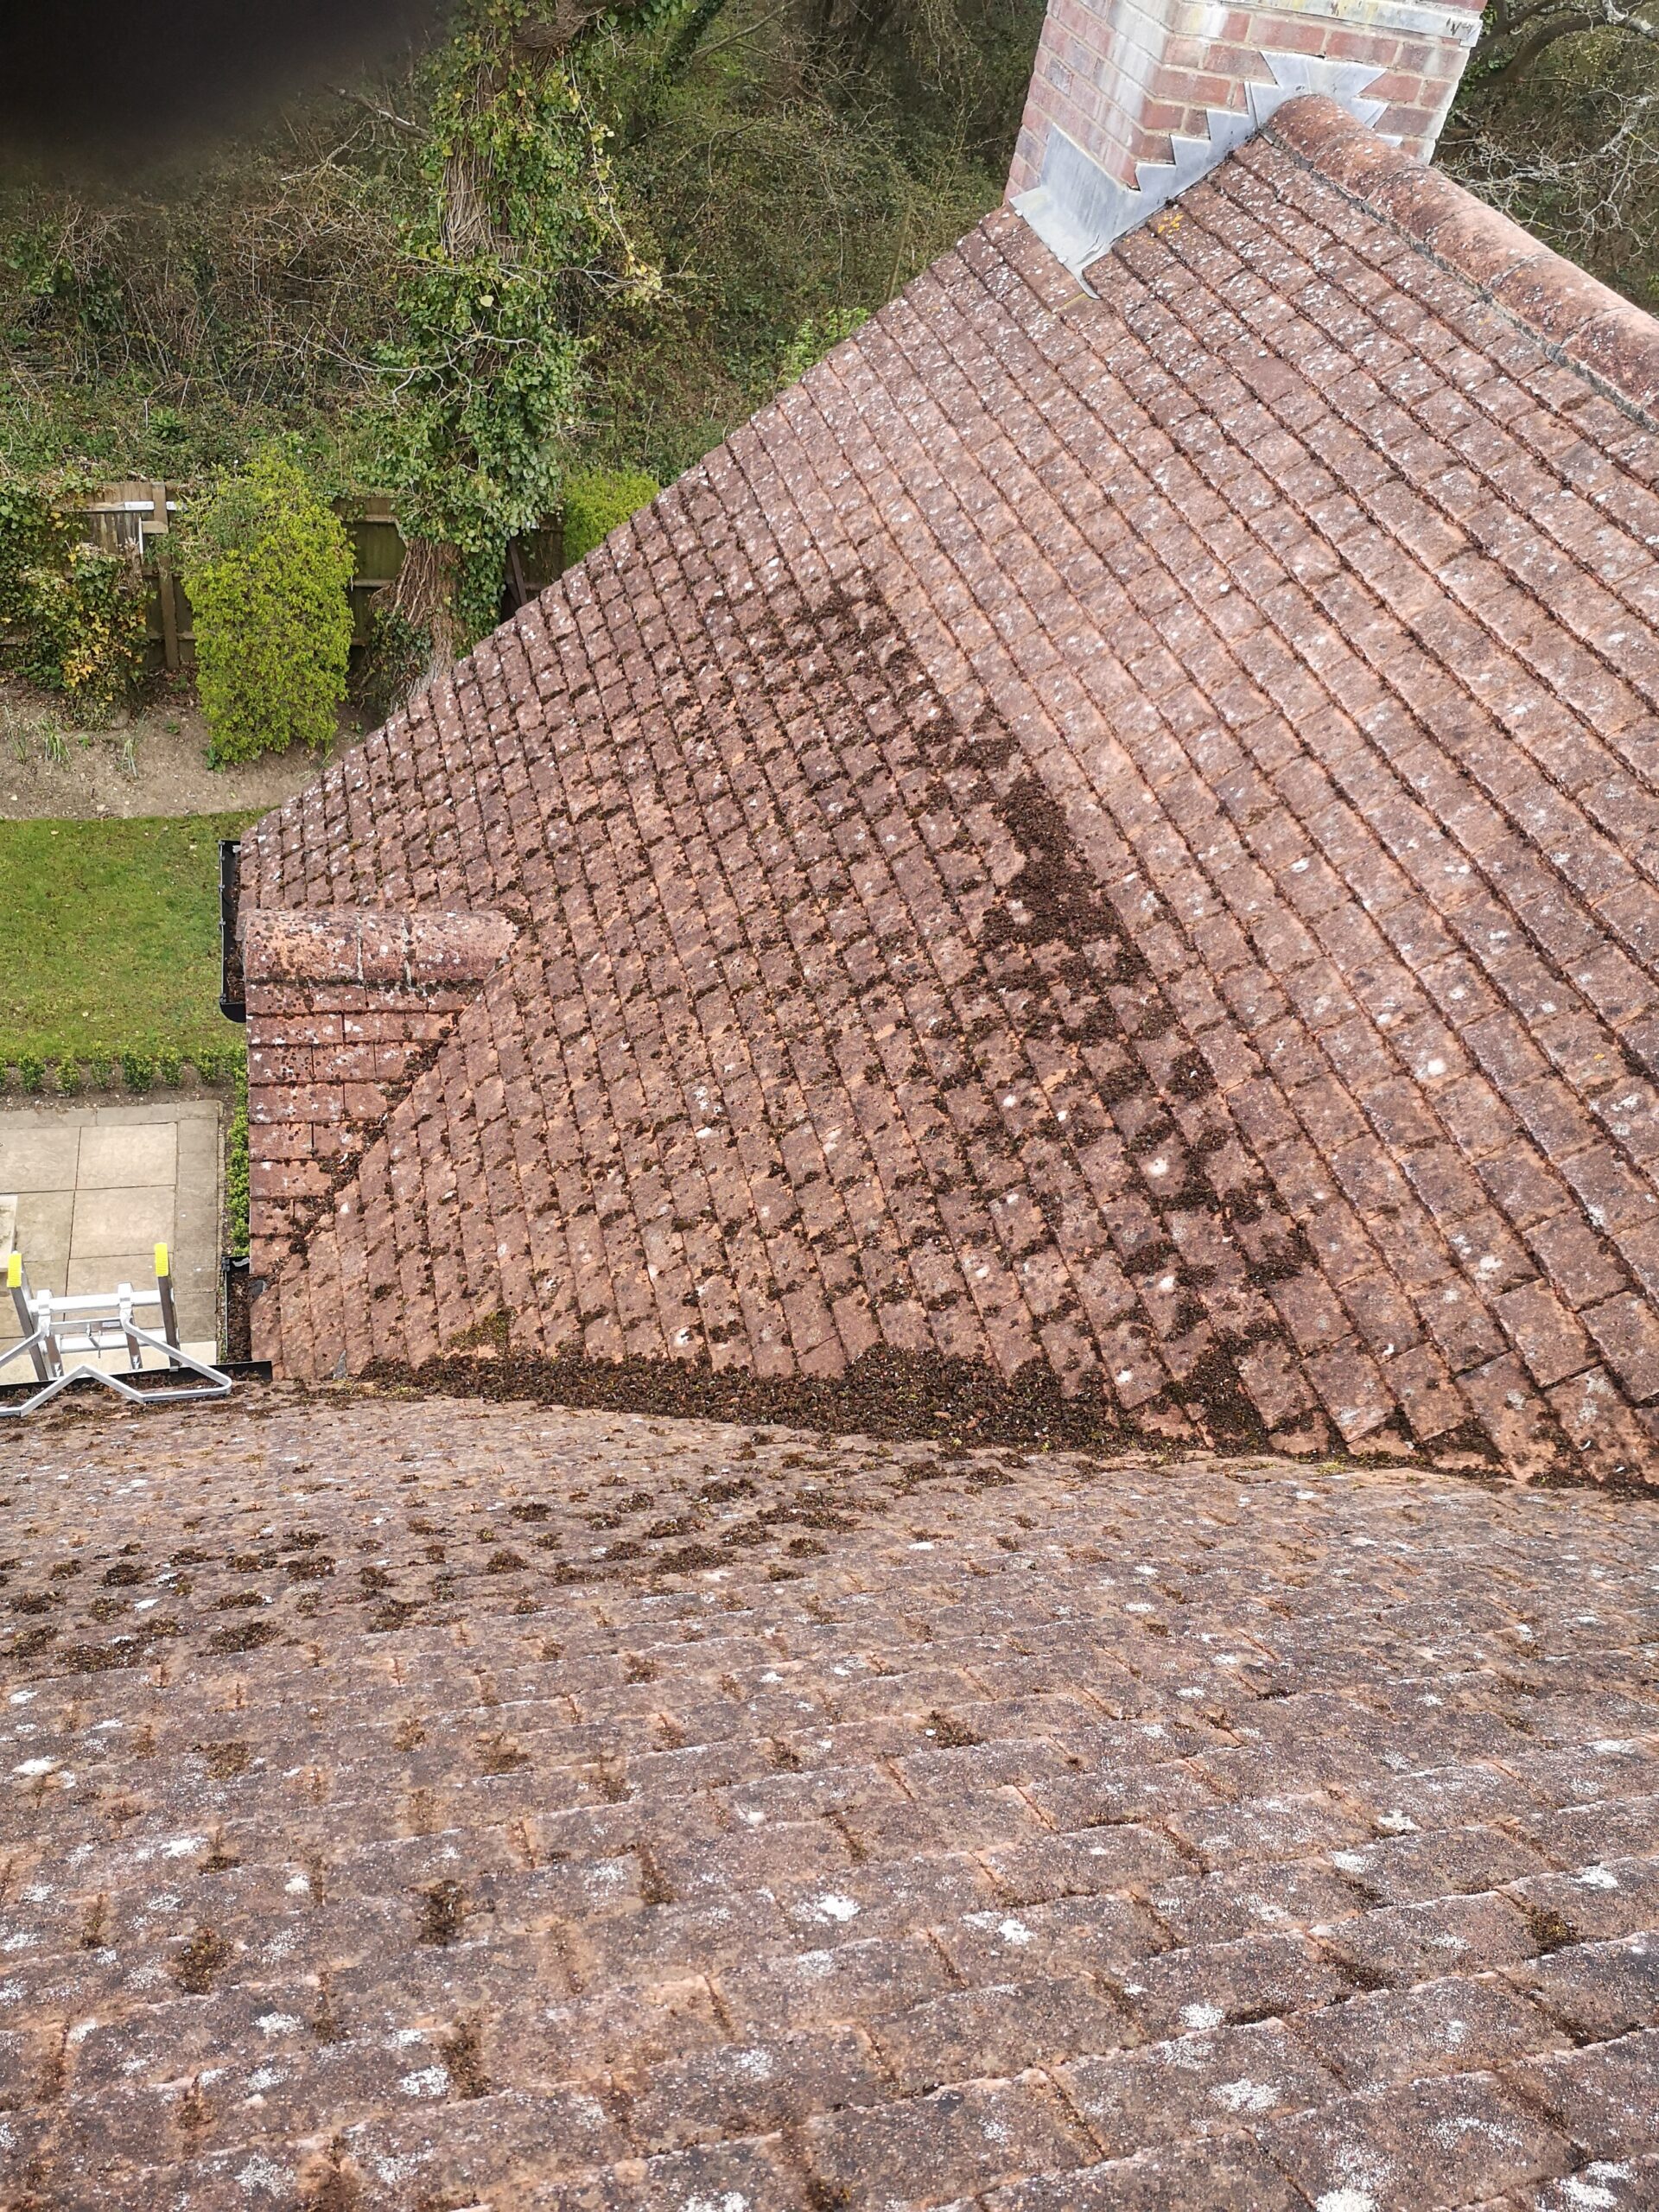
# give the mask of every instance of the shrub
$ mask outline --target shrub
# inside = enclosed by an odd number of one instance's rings
[[[131,698],[143,677],[147,645],[143,573],[137,555],[107,552],[84,539],[78,503],[87,488],[76,479],[65,478],[46,482],[0,482],[0,629],[10,633],[9,658],[18,671],[41,689],[61,696],[79,719],[97,721]]]
[[[72,1057],[60,1058],[57,1066],[57,1087],[60,1093],[65,1096],[74,1096],[80,1091],[82,1085],[81,1068],[78,1060]]]
[[[174,1089],[178,1087],[182,1078],[183,1054],[176,1048],[162,1047],[155,1054],[157,1079],[164,1088]]]
[[[804,317],[780,355],[777,382],[780,391],[794,385],[835,347],[856,333],[868,319],[868,310],[860,308],[832,307],[817,315]]]
[[[615,528],[657,496],[661,487],[644,472],[593,470],[572,476],[566,483],[563,508],[563,553],[567,565],[581,561]]]
[[[26,1092],[37,1092],[44,1089],[45,1066],[42,1060],[33,1055],[20,1053],[16,1062],[20,1087]]]
[[[143,677],[147,640],[141,572],[136,558],[105,551],[90,543],[78,543],[60,568],[30,569],[26,577],[26,626],[30,642],[22,671],[43,689],[61,693],[79,721],[99,722],[130,699]]]
[[[156,1061],[151,1054],[134,1049],[124,1049],[119,1056],[123,1080],[129,1090],[142,1091],[150,1089],[156,1078]]]
[[[188,1056],[199,1080],[206,1086],[220,1087],[231,1085],[245,1076],[245,1046],[239,1043],[232,1043],[223,1046],[194,1048]]]
[[[346,593],[353,569],[352,547],[344,527],[286,454],[273,447],[257,457],[245,475],[224,480],[186,539],[186,580],[194,618],[199,696],[212,734],[212,765],[223,766],[301,741],[321,747],[334,736],[345,690],[353,622]]]

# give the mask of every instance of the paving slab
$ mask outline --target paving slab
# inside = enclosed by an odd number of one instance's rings
[[[111,1291],[124,1281],[139,1291],[149,1291],[155,1287],[154,1245],[133,1252],[94,1258],[72,1257],[68,1267],[67,1294],[74,1296]]]
[[[10,1240],[23,1255],[34,1288],[77,1295],[113,1288],[124,1278],[144,1288],[154,1283],[154,1245],[163,1241],[169,1245],[181,1338],[201,1344],[216,1337],[222,1223],[222,1113],[217,1099],[42,1103],[0,1112],[0,1206],[15,1205]],[[9,1300],[0,1311],[0,1341],[15,1341],[20,1332]],[[0,1211],[0,1237],[9,1225]]]
[[[76,1181],[77,1189],[122,1189],[134,1186],[174,1185],[178,1171],[178,1124],[173,1122],[132,1125],[94,1124],[79,1131]]]
[[[0,1116],[0,1187],[16,1194],[73,1189],[77,1179],[80,1131],[78,1126],[64,1126],[26,1115],[9,1113]]]
[[[221,1105],[215,1096],[152,1098],[141,1101],[105,1101],[81,1109],[79,1118],[86,1124],[139,1128],[169,1122],[181,1128],[195,1120],[218,1123],[221,1117]]]
[[[72,1260],[110,1258],[152,1247],[157,1242],[173,1240],[175,1198],[171,1182],[156,1187],[76,1189],[72,1236]]]
[[[209,1116],[182,1117],[175,1125],[176,1158],[172,1260],[181,1331],[184,1336],[213,1337],[218,1328],[219,1268],[223,1245],[222,1127],[216,1106]]]
[[[73,1190],[26,1192],[18,1193],[13,1247],[22,1255],[31,1286],[37,1290],[48,1289],[60,1295],[66,1293],[74,1200]],[[0,1328],[11,1334],[16,1333],[9,1306],[0,1319]]]

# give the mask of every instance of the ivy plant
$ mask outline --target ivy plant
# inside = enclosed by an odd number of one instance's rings
[[[635,256],[617,211],[602,126],[588,113],[569,52],[529,0],[463,0],[454,34],[441,53],[433,126],[425,158],[429,203],[406,238],[408,272],[401,299],[403,336],[385,354],[389,395],[382,457],[410,556],[397,596],[405,616],[440,647],[480,634],[495,622],[506,545],[558,506],[563,461],[582,414],[586,315],[598,297],[620,285],[649,293],[658,277]]]
[[[90,487],[78,477],[62,476],[34,481],[0,480],[0,632],[6,639],[5,655],[17,672],[42,689],[61,696],[78,720],[96,723],[132,697],[143,678],[147,643],[143,575],[137,556],[104,550],[86,539],[83,502]]]
[[[559,509],[564,470],[586,425],[589,347],[601,307],[624,300],[646,308],[661,296],[661,273],[638,247],[618,198],[604,122],[591,110],[577,59],[583,41],[601,31],[611,39],[666,37],[672,53],[714,18],[709,0],[619,0],[610,7],[584,0],[461,0],[452,35],[441,51],[425,165],[427,206],[406,233],[401,339],[384,354],[386,389],[380,460],[410,552],[393,598],[403,616],[439,653],[483,633],[497,619],[507,543]]]

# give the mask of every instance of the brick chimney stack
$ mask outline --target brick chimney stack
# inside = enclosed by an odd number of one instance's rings
[[[1272,4],[1207,4],[1207,0],[1051,0],[1007,194],[1058,255],[1077,271],[1255,132],[1282,101],[1305,91],[1326,93],[1407,152],[1429,158],[1481,23],[1479,6],[1421,4],[1421,0],[1272,0]]]

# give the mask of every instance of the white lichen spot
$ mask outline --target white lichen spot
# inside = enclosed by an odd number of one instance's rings
[[[290,2171],[262,2155],[254,2154],[236,2174],[235,2178],[238,2186],[244,2192],[251,2195],[257,2191],[264,2191],[275,2196],[284,2196],[291,2190],[293,2178]]]
[[[1212,2086],[1210,2092],[1211,2098],[1230,2111],[1262,2113],[1273,2110],[1281,2098],[1276,2085],[1259,2083],[1242,2076],[1234,2081]]]
[[[1560,2196],[1569,2205],[1584,2208],[1584,2212],[1611,2212],[1619,2202],[1619,2194],[1604,2185],[1608,2181],[1630,2179],[1630,2167],[1598,2160],[1583,2170],[1579,2175],[1564,2177],[1558,2184]]]

